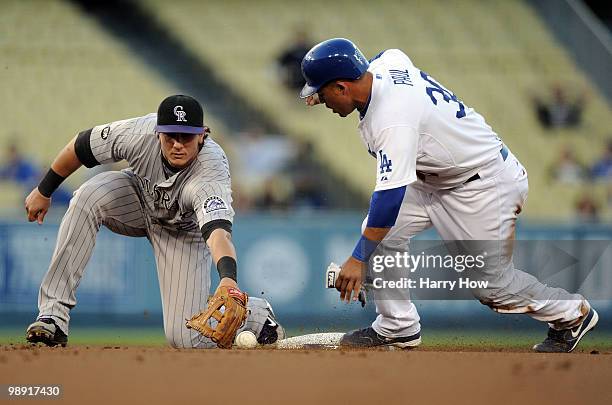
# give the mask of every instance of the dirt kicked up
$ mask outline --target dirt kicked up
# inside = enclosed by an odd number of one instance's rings
[[[75,346],[64,348],[47,348],[22,345],[2,345],[0,349],[0,383],[5,391],[0,397],[2,403],[18,403],[22,400],[6,395],[7,386],[61,385],[61,395],[57,403],[85,404],[136,403],[156,404],[197,403],[207,404],[254,403],[313,404],[317,403],[418,404],[445,403],[508,403],[523,404],[612,403],[612,353],[601,352],[554,355],[519,352],[496,352],[421,350],[404,351],[352,350],[181,350],[166,348],[110,346]]]

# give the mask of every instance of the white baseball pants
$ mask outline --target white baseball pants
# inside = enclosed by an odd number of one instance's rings
[[[480,178],[449,190],[436,190],[421,181],[408,186],[396,223],[382,242],[385,251],[406,251],[410,238],[433,225],[443,240],[514,241],[516,220],[526,200],[528,192],[528,182],[526,170],[510,152],[505,161],[500,154],[479,172]],[[510,249],[500,252],[499,265],[492,269],[488,269],[489,288],[472,291],[476,298],[496,312],[505,313],[525,313],[537,320],[548,322],[552,327],[563,328],[578,322],[588,309],[588,305],[581,295],[569,293],[562,289],[548,287],[529,274],[513,267],[511,242]],[[378,315],[372,326],[377,333],[389,337],[410,336],[420,331],[420,319],[415,306],[409,299],[403,300],[378,299],[375,291],[374,298]]]

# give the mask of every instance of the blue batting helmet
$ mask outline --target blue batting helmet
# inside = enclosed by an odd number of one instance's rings
[[[322,42],[314,46],[304,57],[301,64],[302,74],[306,82],[300,93],[300,98],[305,98],[316,93],[319,89],[332,80],[341,79],[357,79],[363,75],[367,70],[369,65],[368,61],[359,49],[349,40],[342,38],[334,38]]]

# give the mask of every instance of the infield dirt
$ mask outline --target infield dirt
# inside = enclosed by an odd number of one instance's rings
[[[306,404],[322,403],[381,404],[483,403],[502,404],[561,404],[612,403],[612,352],[552,355],[518,352],[439,351],[415,350],[411,351],[241,350],[178,350],[169,348],[76,346],[65,348],[46,348],[21,345],[2,345],[0,349],[0,384],[25,385],[62,385],[63,394],[60,400],[52,403],[89,404],[133,403],[166,404],[198,403],[205,404],[259,403]],[[5,396],[0,401],[13,404],[21,401]]]

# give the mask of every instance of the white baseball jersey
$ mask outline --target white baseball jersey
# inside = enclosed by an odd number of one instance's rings
[[[508,149],[501,153],[503,143],[482,117],[426,73],[416,68],[403,52],[393,49],[384,52],[370,62],[369,70],[374,76],[369,104],[360,119],[360,132],[369,152],[378,159],[376,191],[408,186],[394,225],[381,243],[385,254],[392,256],[394,251],[401,252],[409,249],[409,240],[420,232],[433,226],[443,240],[513,240],[516,220],[527,198],[528,183],[526,170]],[[488,288],[470,290],[474,296],[497,312],[506,313],[527,313],[533,318],[559,326],[571,324],[581,317],[584,297],[542,284],[531,275],[515,268],[512,259],[512,248],[489,252],[490,266],[479,276],[489,281]],[[373,293],[378,315],[372,326],[377,333],[389,337],[412,336],[420,331],[420,317],[407,292],[402,299],[389,299],[389,291],[380,290]],[[476,174],[477,181],[465,182]]]
[[[372,91],[367,109],[360,119],[359,128],[369,153],[377,158],[377,172],[376,191],[400,187],[415,182],[418,178],[438,189],[453,188],[463,183],[478,171],[479,167],[497,156],[503,143],[480,114],[464,104],[452,93],[424,72],[415,67],[407,55],[395,48],[384,52],[372,60],[368,69],[373,75]]]

